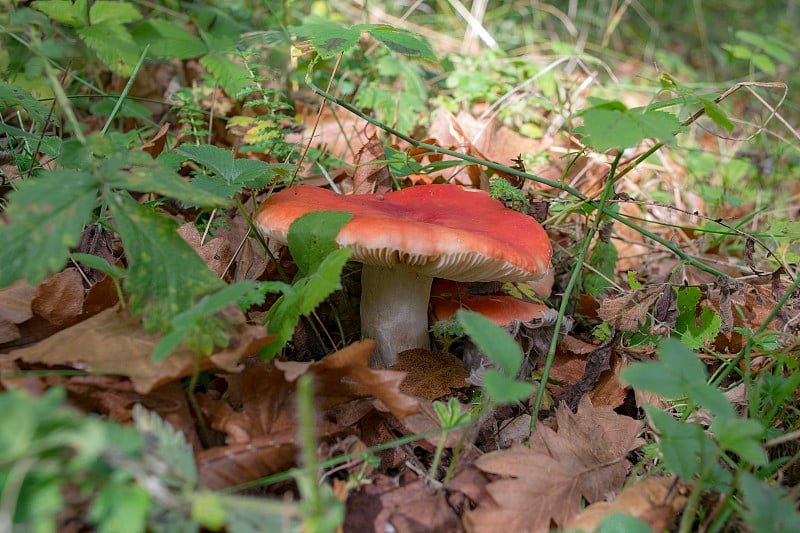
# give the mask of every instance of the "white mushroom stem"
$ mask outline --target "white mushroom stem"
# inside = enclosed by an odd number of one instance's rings
[[[362,337],[376,340],[377,346],[372,361],[385,368],[396,363],[398,353],[411,348],[430,348],[428,332],[428,306],[433,278],[417,272],[411,267],[404,265],[397,265],[392,268],[364,264],[362,271],[361,318]]]

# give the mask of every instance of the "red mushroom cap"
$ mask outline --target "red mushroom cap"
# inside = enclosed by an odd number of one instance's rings
[[[470,310],[481,314],[499,326],[509,326],[514,319],[523,322],[529,322],[535,319],[543,319],[543,313],[550,308],[544,305],[524,301],[509,295],[489,294],[474,295],[470,294],[466,285],[447,280],[438,280],[432,286],[430,299],[432,318],[434,322],[448,319],[455,315],[460,309]]]
[[[383,194],[341,196],[323,188],[299,186],[272,195],[258,210],[254,219],[266,236],[285,243],[289,225],[305,213],[323,210],[339,210],[353,213],[353,219],[344,226],[337,237],[338,245],[353,249],[352,259],[366,264],[390,267],[404,263],[422,274],[460,281],[526,281],[539,279],[548,271],[552,251],[548,236],[540,224],[530,217],[507,208],[483,191],[469,190],[453,185],[425,185]]]

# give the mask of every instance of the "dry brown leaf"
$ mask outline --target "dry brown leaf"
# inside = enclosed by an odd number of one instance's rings
[[[618,330],[623,331],[637,331],[640,325],[645,322],[648,309],[661,297],[663,292],[668,285],[657,285],[644,289],[636,290],[615,298],[605,298],[601,303],[597,313],[599,318]]]
[[[480,532],[487,531],[547,531],[553,521],[559,527],[564,527],[569,520],[579,512],[582,497],[591,503],[601,501],[610,493],[614,493],[622,486],[629,467],[625,456],[644,442],[635,436],[642,427],[641,422],[617,414],[607,407],[594,408],[589,399],[584,396],[575,415],[563,405],[556,410],[557,432],[543,425],[538,426],[530,441],[530,448],[515,444],[509,449],[486,454],[475,462],[476,466],[486,472],[504,477],[488,484],[487,489],[498,507],[482,506],[464,515],[468,531]]]
[[[363,397],[375,397],[382,405],[377,406],[387,410],[400,420],[420,410],[418,400],[400,392],[400,384],[405,377],[404,373],[391,370],[369,368],[368,364],[375,345],[374,341],[364,340],[333,353],[314,363],[284,362],[279,361],[274,364],[284,372],[288,381],[293,381],[306,372],[312,372],[315,377],[315,397],[321,409],[326,410],[332,407]]]
[[[385,160],[384,148],[375,133],[369,137],[368,142],[358,150],[355,160],[356,167],[353,174],[353,194],[363,194],[384,193],[390,191],[392,186],[388,167],[385,163],[374,164],[373,161],[378,161]]]
[[[56,326],[65,326],[75,321],[82,311],[84,299],[83,279],[76,268],[68,268],[60,272],[51,275],[37,286],[35,295],[31,303],[31,308],[33,312]]]
[[[184,347],[179,348],[158,365],[149,358],[160,337],[146,334],[139,319],[130,315],[127,311],[114,308],[105,310],[90,318],[61,331],[30,347],[11,352],[12,356],[27,362],[35,362],[53,366],[64,365],[97,373],[122,375],[130,377],[136,391],[143,394],[162,384],[192,374],[196,355]],[[262,327],[244,325],[231,341],[231,347],[202,360],[202,368],[217,366],[231,371],[237,370],[237,362],[245,356],[254,353],[271,340]]]
[[[231,243],[222,238],[218,237],[202,242],[202,237],[193,223],[185,223],[178,228],[177,233],[190,245],[206,264],[218,277],[222,277],[231,259]]]
[[[139,148],[146,152],[155,159],[162,153],[166,145],[167,137],[167,133],[170,127],[170,123],[164,123],[156,134],[146,143]]]
[[[17,326],[33,317],[33,312],[31,309],[31,302],[35,294],[35,288],[29,285],[23,280],[20,280],[7,287],[0,289],[0,344],[16,340],[20,337],[20,332]]]
[[[675,477],[651,477],[626,488],[612,502],[598,502],[589,506],[567,523],[566,528],[592,533],[598,529],[602,521],[611,514],[618,512],[634,516],[646,522],[654,533],[670,530],[676,516],[683,508],[686,502],[685,491],[686,486],[681,483],[675,483]]]
[[[451,388],[463,388],[469,386],[465,381],[469,376],[461,360],[455,356],[447,352],[418,349],[411,349],[398,354],[398,361],[391,369],[408,373],[399,388],[402,392],[409,395],[428,400],[435,400],[451,393]]]

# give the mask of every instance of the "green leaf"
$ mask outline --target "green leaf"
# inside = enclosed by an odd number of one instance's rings
[[[794,498],[785,490],[780,487],[770,485],[746,472],[740,472],[740,487],[747,510],[743,514],[744,521],[749,526],[749,530],[761,533],[782,533],[800,531],[800,514],[795,505]]]
[[[208,47],[201,39],[177,24],[161,19],[153,18],[132,28],[131,36],[142,50],[146,45],[150,46],[148,53],[151,57],[167,59],[187,59],[199,57],[207,53]]]
[[[642,130],[637,123],[625,113],[615,110],[601,109],[591,109],[584,114],[584,123],[583,130],[590,137],[582,141],[601,152],[611,149],[619,150],[636,145],[644,138]]]
[[[106,260],[98,256],[84,253],[73,253],[69,255],[75,261],[93,269],[99,270],[112,277],[119,279],[124,275],[124,269],[111,264]]]
[[[660,447],[665,465],[668,469],[684,479],[691,479],[702,471],[702,465],[715,460],[720,453],[718,447],[705,433],[702,427],[697,424],[681,422],[674,419],[671,415],[651,406],[644,406],[659,433],[660,437]]]
[[[149,493],[141,486],[131,481],[125,482],[113,481],[104,485],[95,496],[89,511],[89,519],[96,524],[98,533],[138,533],[145,530],[151,502]]]
[[[624,370],[621,378],[637,387],[651,391],[671,399],[681,398],[685,396],[720,416],[729,417],[734,416],[733,407],[722,392],[706,383],[706,372],[703,364],[692,350],[676,339],[666,338],[659,345],[659,361],[635,364]]]
[[[113,21],[106,21],[101,23],[81,28],[78,33],[87,46],[93,50],[104,64],[116,73],[126,77],[131,75],[134,67],[138,62],[141,52],[127,30],[120,24]]]
[[[81,26],[86,24],[87,4],[87,0],[75,0],[74,4],[71,0],[45,0],[33,2],[32,6],[36,9],[44,13],[53,20],[72,26]]]
[[[20,183],[18,191],[9,195],[9,206],[6,212],[10,224],[0,226],[0,286],[6,286],[23,277],[32,285],[42,280],[48,273],[60,270],[63,266],[70,248],[78,246],[83,225],[88,221],[96,201],[98,182],[91,174],[67,170],[44,171],[36,178]]]
[[[21,86],[15,83],[0,82],[0,108],[10,108],[18,106],[30,115],[30,118],[40,126],[45,125],[49,113],[47,109],[27,91]]]
[[[697,316],[697,308],[702,294],[698,287],[686,287],[678,290],[677,306],[679,313],[675,325],[675,330],[681,334],[681,341],[690,347],[696,349],[704,347],[706,343],[710,342],[717,336],[722,323],[721,318],[711,309],[704,306],[700,308],[700,317]]]
[[[779,62],[790,66],[794,65],[797,48],[772,36],[764,36],[748,31],[740,30],[735,33],[735,37],[741,41],[752,45],[762,50],[771,57]]]
[[[91,25],[99,24],[108,21],[114,22],[117,24],[123,24],[142,19],[141,13],[136,9],[132,3],[128,2],[105,0],[97,0],[91,3],[90,13]]]
[[[595,296],[599,296],[603,294],[605,290],[613,287],[612,279],[613,280],[618,257],[617,247],[612,243],[598,239],[589,258],[589,263],[593,268],[585,271],[583,285],[586,293]]]
[[[750,59],[754,66],[768,74],[774,77],[777,73],[777,69],[773,61],[765,54],[755,53]]]
[[[732,451],[751,464],[757,466],[767,465],[768,459],[761,443],[765,433],[763,425],[756,420],[750,419],[719,417],[711,424],[711,429],[717,441],[724,450]]]
[[[232,54],[226,52],[214,51],[200,58],[200,62],[212,75],[214,79],[224,90],[229,95],[234,95],[246,88],[248,83],[247,79],[248,75],[247,70],[233,58]]]
[[[720,106],[711,98],[701,96],[699,99],[702,102],[705,114],[718,125],[729,131],[734,131],[735,125],[728,118],[727,116]]]
[[[420,36],[414,33],[404,30],[385,25],[381,25],[366,29],[370,35],[393,51],[402,55],[421,58],[430,61],[436,61],[436,57],[430,45]],[[359,28],[359,26],[355,26],[354,29]]]
[[[339,232],[354,216],[350,213],[339,211],[316,211],[304,215],[295,220],[290,226],[287,236],[287,241],[289,249],[301,275],[306,276],[318,269],[324,258],[338,248],[336,238]]]
[[[267,359],[274,357],[291,337],[300,318],[309,314],[333,292],[341,287],[340,277],[343,266],[351,256],[351,249],[344,248],[336,250],[329,254],[309,276],[298,279],[293,285],[282,284],[265,284],[269,289],[280,288],[283,294],[270,309],[267,317],[268,323],[267,331],[276,336],[275,340],[267,344],[260,352],[261,357]]]
[[[486,369],[482,377],[482,386],[491,399],[496,402],[502,404],[512,403],[525,400],[531,396],[535,390],[534,384],[515,380],[493,368]]]
[[[636,517],[619,512],[614,512],[603,519],[595,533],[651,533],[653,531],[647,523]]]
[[[169,480],[170,485],[179,488],[195,487],[198,479],[194,453],[183,432],[177,430],[170,424],[166,422],[156,413],[136,404],[132,411],[134,425],[137,431],[143,436],[147,446],[144,452],[145,459],[157,461],[169,469],[164,478]]]
[[[300,39],[308,39],[322,58],[329,58],[353,48],[361,37],[359,28],[347,28],[317,16],[309,16],[304,19],[301,26],[292,27],[291,31]]]
[[[142,313],[145,328],[148,332],[163,331],[167,329],[172,318],[194,305],[197,299],[221,288],[224,284],[205,264],[189,245],[177,235],[175,223],[144,208],[122,195],[115,195],[112,203],[114,220],[125,247],[128,266],[125,288],[131,295],[130,303],[131,311],[136,314]]]
[[[491,360],[498,365],[507,376],[514,377],[519,371],[523,358],[522,350],[509,333],[498,326],[485,317],[477,313],[461,310],[456,316],[475,345]]]
[[[673,114],[668,112],[651,110],[641,113],[635,110],[631,110],[628,114],[640,127],[644,138],[652,138],[667,144],[672,143],[675,139],[674,135],[678,132],[682,130],[683,126],[677,117]]]

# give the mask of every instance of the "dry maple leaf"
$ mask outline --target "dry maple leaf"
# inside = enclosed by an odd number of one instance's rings
[[[557,432],[540,424],[530,440],[530,447],[515,445],[508,449],[487,454],[477,460],[476,466],[486,472],[504,477],[487,485],[488,492],[497,503],[497,507],[482,506],[464,516],[468,531],[548,531],[552,521],[561,528],[581,510],[581,497],[591,503],[603,500],[610,493],[614,493],[622,486],[628,470],[627,453],[644,443],[635,436],[642,427],[640,422],[617,414],[607,407],[595,408],[585,396],[580,402],[577,415],[561,404],[556,412]]]

